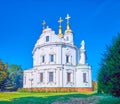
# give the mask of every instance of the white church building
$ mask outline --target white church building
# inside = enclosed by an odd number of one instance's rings
[[[74,35],[70,27],[70,23],[69,21],[70,17],[68,14],[65,19],[67,20],[66,25],[66,29],[63,34],[62,30],[62,26],[61,24],[63,21],[61,17],[58,22],[60,23],[59,30],[58,34],[55,34],[55,31],[48,27],[45,28],[45,21],[43,21],[43,28],[42,33],[36,43],[32,52],[33,56],[33,68],[27,69],[29,70],[24,70],[24,75],[23,88],[71,88],[92,88],[92,83],[91,66],[86,63],[86,58],[85,41],[83,40],[82,39],[80,48],[74,45]]]

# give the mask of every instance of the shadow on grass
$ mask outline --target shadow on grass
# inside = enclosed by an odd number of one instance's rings
[[[9,101],[0,101],[0,104],[13,104]]]
[[[67,95],[62,95],[50,96],[42,97],[38,97],[32,96],[34,97],[30,96],[26,97],[15,98],[10,101],[0,101],[0,104],[67,104],[65,103],[70,104],[90,104],[88,103],[79,103],[81,102],[85,102],[85,99],[89,97],[89,95],[79,94],[69,94]],[[74,103],[75,102],[77,103]]]
[[[44,94],[42,98],[41,96],[39,98],[38,92],[37,94],[38,96],[32,96],[31,97],[32,93],[30,93],[31,95],[27,97],[21,97],[17,98],[18,96],[10,101],[0,101],[0,104],[120,104],[120,99],[118,98],[113,97],[109,95],[103,94],[93,94],[89,95],[83,94],[70,94],[62,95],[44,96]],[[39,94],[41,95],[41,93]]]

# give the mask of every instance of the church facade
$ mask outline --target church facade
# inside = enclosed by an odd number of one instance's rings
[[[91,66],[86,63],[86,58],[85,41],[83,40],[82,39],[80,48],[74,45],[74,40],[73,42],[74,35],[71,29],[70,28],[70,23],[69,21],[70,17],[68,14],[66,18],[67,19],[66,28],[63,35],[62,31],[62,27],[61,23],[63,21],[61,17],[58,22],[60,23],[59,30],[59,32],[56,36],[55,31],[48,27],[45,28],[45,20],[43,23],[43,28],[42,33],[36,43],[32,52],[33,56],[33,68],[26,70],[24,70],[23,87],[26,88],[92,88],[92,83]]]

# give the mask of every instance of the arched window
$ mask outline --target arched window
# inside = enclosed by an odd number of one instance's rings
[[[84,83],[87,82],[86,73],[83,73],[83,81]]]
[[[40,73],[40,82],[43,82],[43,73]]]
[[[53,82],[53,72],[49,72],[49,82]]]
[[[45,61],[45,56],[43,56],[45,55],[41,56],[41,60],[43,64]]]
[[[69,37],[67,35],[66,40],[69,41]]]
[[[67,74],[67,81],[68,83],[71,82],[71,73],[69,71]]]
[[[50,62],[54,62],[54,55],[50,55]]]
[[[49,40],[49,36],[46,36],[46,42],[50,41]]]
[[[69,63],[69,55],[66,55],[66,63]]]

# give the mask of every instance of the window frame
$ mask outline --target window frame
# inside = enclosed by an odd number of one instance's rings
[[[40,81],[42,84],[43,80],[43,72],[40,72]]]
[[[66,63],[70,63],[69,60],[70,56],[68,55],[66,55]]]
[[[42,55],[41,58],[41,63],[45,63],[45,55]]]
[[[50,38],[49,36],[46,36],[46,42],[49,42]]]
[[[55,55],[54,54],[50,54],[50,62],[55,62]]]
[[[87,81],[87,73],[83,73],[83,82],[86,83]]]
[[[54,73],[53,72],[49,72],[49,82],[53,82],[54,80]]]
[[[67,41],[69,41],[69,37],[67,35],[66,40]]]
[[[71,72],[67,72],[67,83],[70,83],[71,81]]]

